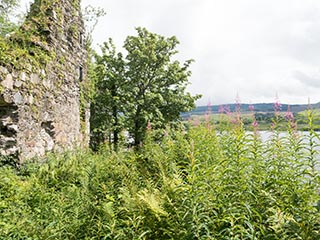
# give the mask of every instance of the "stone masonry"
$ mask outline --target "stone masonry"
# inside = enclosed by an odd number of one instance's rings
[[[60,151],[77,147],[87,145],[89,136],[89,114],[88,105],[80,100],[80,92],[81,84],[87,80],[87,69],[86,65],[87,55],[83,37],[85,32],[81,14],[80,0],[36,0],[31,6],[25,21],[20,30],[28,36],[27,44],[41,51],[35,52],[30,51],[26,57],[18,59],[18,64],[0,62],[0,156],[11,156],[17,159],[17,163],[20,164],[27,159],[44,156],[48,151]],[[20,45],[19,38],[15,38],[13,33],[11,41],[17,41]],[[35,58],[38,53],[44,54],[42,58]],[[33,59],[45,59],[38,62]]]

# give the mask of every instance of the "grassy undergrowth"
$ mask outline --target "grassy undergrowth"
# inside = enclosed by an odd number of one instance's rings
[[[47,162],[40,165],[30,163],[23,166],[18,170],[4,166],[0,170],[0,239],[320,239],[319,164],[317,146],[318,134],[312,130],[312,120],[309,135],[301,135],[292,128],[289,122],[287,135],[280,134],[275,127],[268,141],[261,141],[258,131],[245,132],[241,122],[236,122],[217,133],[212,125],[205,123],[190,128],[187,133],[174,132],[159,142],[151,141],[152,131],[139,152],[128,150],[117,153],[110,153],[106,149],[94,154],[90,152],[69,153],[49,157]]]

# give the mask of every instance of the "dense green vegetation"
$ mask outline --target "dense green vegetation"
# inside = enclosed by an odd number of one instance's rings
[[[293,127],[293,119],[287,119],[288,130],[286,135],[281,135],[277,129],[279,119],[277,113],[274,119],[274,127],[271,137],[263,142],[256,128],[250,133],[244,132],[242,121],[233,121],[221,131],[216,132],[215,127],[208,122],[189,126],[189,130],[182,132],[166,130],[165,137],[160,141],[154,141],[154,131],[148,130],[146,139],[139,151],[124,149],[116,153],[103,148],[97,153],[84,152],[80,153],[66,153],[62,155],[49,157],[42,165],[29,163],[23,166],[18,170],[7,167],[0,168],[0,239],[320,239],[320,189],[318,144],[319,136],[312,128],[313,120],[312,111],[308,111],[310,130],[308,135],[300,135]]]
[[[213,117],[209,115],[199,120],[191,120],[183,130],[167,127],[178,120],[180,111],[186,111],[192,107],[196,98],[185,93],[185,87],[188,82],[190,60],[182,65],[169,59],[176,53],[175,47],[178,43],[174,37],[167,39],[143,29],[138,29],[138,36],[129,36],[124,44],[128,54],[125,59],[110,42],[104,44],[101,56],[96,55],[96,64],[91,68],[97,91],[94,95],[92,122],[95,137],[102,137],[95,142],[96,152],[82,151],[51,155],[40,161],[29,162],[17,168],[6,165],[0,168],[0,239],[188,239],[320,239],[320,214],[319,135],[316,131],[317,117],[310,109],[295,119],[290,111],[282,113],[272,105],[273,115],[258,115],[252,110],[241,116],[239,106]],[[128,130],[138,147],[134,149],[119,146],[117,136],[124,130]],[[30,49],[30,44],[17,48],[0,39],[0,47],[8,52],[20,49],[23,57]],[[259,130],[262,124],[272,131],[268,140],[262,140]],[[304,135],[297,131],[300,121],[308,130],[308,134]],[[106,139],[114,143],[113,149],[105,143]],[[2,54],[11,64],[11,55]]]

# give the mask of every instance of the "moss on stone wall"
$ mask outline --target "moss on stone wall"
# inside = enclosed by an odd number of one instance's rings
[[[29,158],[35,156],[42,156],[45,152],[53,149],[68,148],[88,142],[88,110],[91,88],[87,76],[87,46],[83,42],[81,37],[85,33],[80,8],[80,0],[35,0],[24,22],[17,31],[4,38],[0,38],[0,97],[6,105],[16,106],[19,118],[12,122],[17,130],[14,140],[16,144],[14,150],[21,154],[21,159]],[[0,138],[11,140],[4,134],[0,134]],[[5,146],[0,140],[0,149]],[[8,148],[5,152],[9,153],[14,152]],[[51,126],[50,131],[45,126]]]
[[[25,21],[19,29],[8,37],[4,38],[0,38],[0,65],[4,66],[10,71],[14,70],[23,71],[28,73],[40,71],[47,68],[47,64],[55,62],[55,70],[59,79],[63,77],[64,73],[67,67],[65,56],[61,55],[57,56],[58,52],[62,50],[55,48],[58,46],[52,47],[52,35],[65,35],[66,30],[69,37],[79,39],[79,29],[77,24],[69,23],[65,22],[63,10],[63,1],[59,0],[35,0]],[[91,89],[90,84],[86,81],[82,81],[81,86],[82,94],[81,101],[85,101],[83,105],[87,105],[87,96],[90,95]],[[71,14],[73,18],[78,16],[80,11],[80,0],[71,0],[73,10]],[[62,81],[56,81],[57,86],[61,85]],[[0,90],[0,94],[5,90],[1,85]],[[68,69],[68,71],[72,71],[72,69]],[[58,30],[58,33],[53,32]],[[41,85],[36,86],[41,88]]]

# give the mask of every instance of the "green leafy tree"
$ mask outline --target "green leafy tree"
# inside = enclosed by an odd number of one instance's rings
[[[10,17],[15,16],[14,12],[20,1],[18,0],[0,0],[0,36],[4,36],[14,30],[17,26],[16,24],[11,21]]]
[[[189,78],[191,74],[189,67],[193,60],[188,60],[182,64],[179,61],[171,59],[178,53],[176,48],[179,43],[176,37],[166,38],[157,34],[149,32],[144,28],[137,28],[138,36],[128,36],[123,47],[127,52],[125,60],[120,53],[116,54],[115,49],[111,47],[110,42],[102,47],[102,56],[97,56],[97,90],[98,90],[96,106],[97,111],[93,112],[93,119],[100,118],[99,123],[94,126],[96,130],[103,128],[110,128],[109,124],[113,123],[113,129],[119,129],[119,124],[118,120],[119,116],[125,121],[123,126],[127,130],[134,141],[134,145],[137,146],[142,143],[145,138],[148,123],[151,123],[153,129],[163,129],[168,124],[176,122],[180,119],[180,112],[188,111],[195,107],[195,102],[201,95],[194,96],[186,92],[186,88],[189,83]],[[116,90],[112,93],[113,88]],[[114,138],[116,134],[114,131]]]
[[[133,136],[135,147],[144,141],[148,121],[151,123],[153,128],[164,128],[166,124],[176,121],[180,119],[180,112],[188,111],[195,107],[195,102],[200,96],[191,96],[190,93],[186,93],[186,89],[191,72],[188,70],[192,60],[187,60],[182,66],[179,61],[171,59],[179,52],[175,49],[179,43],[176,37],[166,38],[157,34],[149,32],[144,28],[137,28],[138,36],[131,36],[127,37],[124,46],[128,53],[126,57],[128,70],[127,72],[129,96],[130,100],[129,108],[126,114],[128,122],[128,129],[131,136]]]
[[[94,147],[105,141],[113,142],[113,147],[115,151],[117,151],[119,140],[119,135],[123,128],[123,113],[125,110],[126,94],[124,91],[124,86],[126,82],[124,78],[125,72],[125,65],[122,54],[116,52],[116,48],[110,38],[109,42],[105,42],[101,48],[102,52],[101,56],[97,54],[95,56],[96,63],[94,72],[96,81],[96,90],[97,88],[96,96],[91,108],[92,114],[92,118],[91,127],[94,133],[90,144]]]

